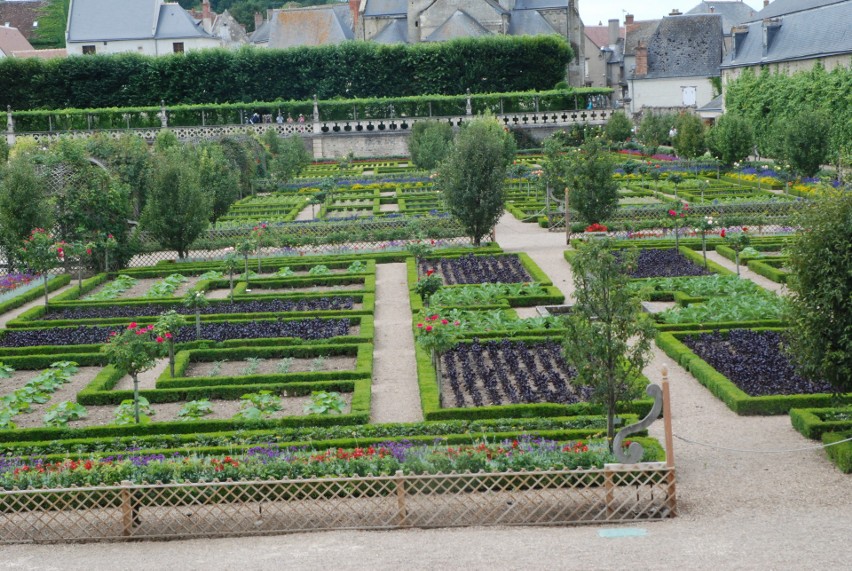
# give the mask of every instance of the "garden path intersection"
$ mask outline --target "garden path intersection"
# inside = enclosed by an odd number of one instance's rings
[[[615,528],[631,532],[607,532],[612,526],[503,528],[417,529],[380,532],[341,531],[268,537],[207,539],[186,541],[80,545],[5,545],[0,552],[0,569],[175,569],[243,568],[254,569],[662,569],[840,569],[849,567],[849,535],[852,525],[852,481],[829,462],[822,451],[810,449],[784,454],[738,453],[676,441],[679,517],[661,522],[642,522],[642,527]],[[812,444],[792,428],[788,416],[738,416],[657,348],[644,374],[659,381],[661,368],[667,366],[671,390],[674,432],[684,438],[736,449],[770,450],[806,448]],[[573,289],[570,267],[564,262],[565,237],[516,220],[508,214],[501,219],[495,235],[505,252],[526,252],[570,299]],[[402,278],[393,266],[382,266],[376,279],[379,292],[399,289]],[[380,302],[390,313],[377,306],[375,324],[395,322],[393,296]],[[395,348],[376,339],[376,372],[384,359],[399,360]],[[663,441],[662,422],[651,426],[650,434]],[[413,364],[403,378],[417,389]],[[713,261],[732,269],[726,260],[710,256]],[[386,342],[397,343],[401,338],[395,336]],[[409,398],[393,392],[393,399]]]

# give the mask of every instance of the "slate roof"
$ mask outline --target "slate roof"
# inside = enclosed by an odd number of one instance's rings
[[[33,23],[38,21],[39,17],[39,10],[48,3],[44,0],[37,0],[35,1],[0,1],[0,27],[8,22],[10,26],[18,29],[25,38],[30,39],[38,29],[33,27]]]
[[[462,37],[474,37],[491,35],[491,32],[485,28],[469,15],[465,12],[461,10],[457,10],[448,19],[431,33],[424,41],[433,42],[446,41]]]
[[[554,34],[558,33],[551,25],[538,11],[532,10],[515,10],[511,12],[508,33],[510,35],[531,35]]]
[[[773,0],[769,5],[758,12],[746,21],[761,21],[767,18],[774,18],[782,15],[809,10],[834,4],[838,4],[850,1],[848,0]],[[846,25],[850,25],[848,20]]]
[[[780,18],[780,24],[765,54],[763,44],[763,21],[747,23],[748,33],[726,57],[721,67],[728,68],[816,58],[833,55],[852,54],[852,1],[847,0],[806,11],[790,13]]]
[[[255,44],[268,43],[270,34],[271,25],[269,21],[264,21],[249,37],[249,43]]]
[[[646,46],[662,20],[647,20],[645,21],[636,21],[632,24],[626,25],[626,34],[624,52],[625,56],[631,56],[635,54],[635,49],[640,41]]]
[[[367,0],[363,15],[367,17],[388,16],[392,15],[396,16],[403,15],[407,15],[407,0]]]
[[[728,1],[703,1],[686,13],[686,15],[703,14],[710,14],[712,9],[714,14],[718,14],[722,16],[722,27],[725,35],[729,35],[732,26],[748,21],[758,12],[743,1]]]
[[[389,23],[370,40],[372,41],[384,44],[407,43],[408,39],[408,30],[406,20],[398,17]]]
[[[286,10],[274,10],[272,15],[269,42],[269,48],[286,48],[300,46],[315,46],[340,43],[346,40],[354,39],[352,28],[352,17],[348,4],[343,5],[327,5],[316,7]]]
[[[67,37],[69,42],[98,41],[110,41],[136,39],[149,39],[160,38],[165,39],[211,37],[178,4],[161,4],[159,0],[71,0]]]
[[[703,111],[705,112],[722,111],[723,107],[724,95],[720,94],[714,98],[709,102],[703,106],[698,109],[699,112]]]
[[[555,9],[565,9],[569,4],[569,0],[517,0],[515,6],[514,10],[535,10],[552,8]]]
[[[716,14],[706,15],[681,15],[663,18],[648,42],[648,73],[642,78],[649,79],[701,76],[706,77],[719,76],[723,45],[721,27],[721,16]]]

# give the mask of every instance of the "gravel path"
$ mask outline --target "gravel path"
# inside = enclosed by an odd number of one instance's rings
[[[679,517],[666,521],[616,528],[635,537],[605,538],[599,532],[612,526],[537,528],[474,528],[377,532],[346,531],[244,539],[234,538],[151,543],[41,546],[4,546],[0,569],[208,569],[211,563],[224,568],[251,563],[251,569],[307,568],[344,570],[349,569],[636,569],[840,569],[849,567],[849,534],[852,527],[852,479],[836,470],[821,451],[762,454],[732,452],[674,440],[678,478]],[[663,363],[669,367],[675,435],[723,447],[768,450],[806,447],[815,444],[792,430],[788,416],[738,417],[686,372],[657,350],[645,374],[658,382]],[[564,234],[552,233],[505,215],[497,228],[497,240],[507,251],[526,251],[567,295],[572,293],[570,268],[561,255],[566,248]],[[377,368],[389,340],[399,343],[389,328],[397,326],[411,344],[408,303],[396,298],[405,294],[404,265],[380,265],[377,276],[376,341]],[[388,397],[376,383],[384,374],[376,370],[374,382],[374,417],[383,399],[403,399],[395,394]],[[387,378],[407,380],[414,395],[413,363]],[[651,426],[651,434],[662,439],[662,422]],[[391,351],[393,365],[407,355]]]
[[[0,328],[5,327],[7,322],[16,318],[33,307],[44,305],[43,288],[42,291],[42,295],[35,300],[28,303],[22,306],[1,314],[0,315]],[[49,300],[73,287],[76,287],[77,283],[76,280],[72,280],[72,283],[64,286],[48,294],[48,300]]]
[[[378,264],[376,274],[376,301],[374,319],[375,326],[373,375],[372,382],[371,423],[416,422],[423,420],[422,410],[417,382],[413,333],[411,327],[411,308],[409,303],[406,263]]]
[[[740,266],[740,277],[751,280],[758,285],[770,291],[783,295],[787,292],[786,284],[781,284],[773,281],[752,271],[746,266]],[[713,251],[708,251],[707,255],[708,259],[736,273],[736,264],[730,260]]]

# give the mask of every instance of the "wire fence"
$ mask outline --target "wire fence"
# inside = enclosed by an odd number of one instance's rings
[[[519,472],[404,475],[401,471],[392,476],[135,485],[125,481],[124,485],[0,491],[0,543],[78,542],[255,535],[339,529],[383,529],[510,525],[563,525],[664,519],[676,515],[675,470],[662,463],[606,465],[604,469],[589,469]]]

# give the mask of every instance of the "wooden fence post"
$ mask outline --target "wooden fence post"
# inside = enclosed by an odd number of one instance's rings
[[[132,503],[132,494],[131,490],[132,484],[130,481],[125,480],[121,482],[120,498],[121,502],[122,522],[122,535],[126,537],[132,536],[135,516],[134,511],[134,507]]]
[[[607,513],[607,519],[611,518],[614,513],[613,502],[614,504],[614,473],[609,464],[605,464],[604,468],[605,490],[605,501]]]
[[[673,438],[670,393],[667,367],[663,367],[662,374],[663,410],[665,440],[667,476],[667,506],[672,517],[677,516],[676,486],[675,471],[675,462],[673,446]]]
[[[405,527],[407,524],[407,510],[406,505],[405,482],[403,478],[403,472],[399,470],[395,472],[395,477],[397,496],[398,522],[398,527]]]

